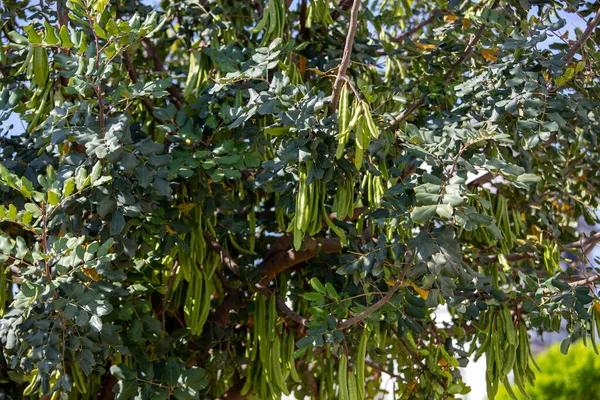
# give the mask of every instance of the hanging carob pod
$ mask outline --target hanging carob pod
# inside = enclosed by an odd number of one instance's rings
[[[276,305],[276,295],[272,294],[269,298],[257,292],[254,296],[254,310],[252,318],[253,322],[251,341],[248,345],[247,354],[250,361],[246,370],[246,379],[241,391],[241,395],[246,395],[252,389],[254,394],[263,399],[271,398],[278,399],[283,395],[287,396],[291,394],[288,384],[290,377],[293,382],[300,382],[300,377],[294,363],[293,353],[294,347],[294,337],[289,334],[278,321],[278,313]]]

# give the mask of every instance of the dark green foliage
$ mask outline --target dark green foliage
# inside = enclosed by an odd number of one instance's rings
[[[593,264],[581,264],[600,236],[581,236],[575,222],[581,217],[595,224],[600,184],[598,142],[599,122],[597,4],[570,2],[398,0],[352,2],[263,0],[169,0],[153,7],[134,0],[59,0],[38,2],[2,1],[0,67],[0,122],[17,115],[27,127],[25,133],[6,132],[0,138],[0,344],[0,396],[49,398],[217,398],[225,395],[258,398],[371,398],[388,389],[405,398],[448,398],[468,392],[457,367],[468,364],[469,353],[487,356],[487,379],[490,398],[512,371],[521,392],[534,378],[527,330],[556,331],[566,321],[570,338],[594,336],[600,326]],[[541,43],[564,27],[564,14],[576,12],[590,28],[576,33],[578,40],[545,48]],[[382,389],[382,370],[394,375],[394,388]],[[451,321],[443,324],[436,318],[438,307],[447,308]]]

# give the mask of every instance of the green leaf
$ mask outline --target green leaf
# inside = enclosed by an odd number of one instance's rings
[[[90,183],[92,184],[101,176],[102,172],[102,164],[99,159],[94,165],[91,172],[89,176],[90,178]]]
[[[286,134],[290,131],[290,127],[272,127],[264,129],[264,133],[274,136],[281,136]]]
[[[56,29],[49,24],[47,20],[44,20],[44,25],[46,32],[44,40],[47,43],[51,45],[55,45],[59,43],[59,38],[57,37],[57,33]]]
[[[68,29],[66,25],[62,25],[60,29],[59,35],[61,40],[61,46],[64,47],[71,49],[74,45],[72,41],[71,40]]]
[[[310,292],[306,292],[308,293],[304,293],[303,296],[306,300],[313,302],[322,302],[324,299],[324,295],[320,293]]]
[[[42,39],[36,31],[33,25],[28,25],[23,28],[26,33],[27,33],[29,42],[33,44],[38,44],[42,43]]]
[[[166,363],[164,372],[161,381],[165,384],[171,386],[175,385],[179,379],[179,377],[181,374],[179,365],[176,360],[172,358],[168,358]]]
[[[74,178],[70,177],[64,181],[63,192],[63,197],[68,197],[74,192],[75,188],[75,182]]]
[[[324,285],[320,282],[318,278],[314,277],[312,279],[311,277],[310,283],[311,287],[317,292],[321,294],[325,294],[326,293],[326,289]]]
[[[533,184],[538,182],[542,179],[540,177],[534,174],[526,173],[522,174],[517,177],[517,181],[526,184]]]
[[[436,214],[437,206],[435,205],[429,205],[425,206],[421,206],[415,207],[411,213],[411,217],[415,223],[419,223],[426,222],[433,218]]]
[[[120,234],[123,230],[125,226],[125,220],[121,211],[120,210],[116,210],[113,214],[110,226],[110,234],[112,235],[116,235]]]
[[[206,379],[206,374],[203,368],[193,367],[186,370],[183,375],[183,380],[186,385],[196,390],[201,390],[205,388],[208,383]]]
[[[448,204],[441,204],[436,207],[436,212],[440,217],[448,219],[452,217],[453,213],[453,209],[452,205]]]
[[[60,199],[59,194],[58,194],[52,190],[49,190],[47,194],[48,198],[48,203],[52,206],[56,206],[58,203],[59,205]]]
[[[109,250],[113,245],[114,244],[114,240],[113,238],[109,238],[99,247],[97,251],[97,255],[98,257],[102,257],[108,254]]]
[[[116,400],[125,400],[134,398],[138,391],[138,384],[136,380],[125,380],[118,382],[116,387],[117,391],[117,395]]]
[[[15,221],[17,218],[17,214],[18,212],[14,204],[9,204],[9,209],[7,215],[7,219]]]
[[[126,331],[126,332],[128,339],[135,343],[136,343],[142,340],[142,326],[143,328],[142,322],[138,319],[133,319],[129,327]]]

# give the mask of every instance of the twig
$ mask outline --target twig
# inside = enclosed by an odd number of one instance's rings
[[[415,257],[416,253],[413,253],[408,260],[400,276],[392,287],[387,293],[387,294],[375,303],[368,307],[361,313],[345,320],[338,324],[338,330],[345,330],[358,323],[369,316],[387,303],[398,289],[402,286],[405,276],[408,271],[411,267]]]
[[[473,38],[469,42],[464,52],[459,58],[444,75],[444,87],[448,85],[457,68],[464,63],[464,62],[471,53],[475,45],[478,43],[486,29],[486,25],[482,24]],[[419,99],[414,102],[390,123],[389,127],[392,128],[405,119],[424,103],[430,92],[428,88],[421,96]],[[497,0],[492,4],[491,9],[495,8],[499,2]]]
[[[239,267],[235,261],[231,257],[227,252],[216,240],[210,233],[204,232],[203,234],[204,238],[214,251],[218,253],[222,262],[237,276],[240,276],[240,272]]]
[[[514,262],[535,258],[535,254],[533,253],[525,252],[527,253],[515,253],[507,254],[504,256],[506,260],[510,262]],[[482,257],[482,261],[483,260],[489,263],[493,263],[498,262],[500,256],[496,255],[490,255],[488,256]]]
[[[350,22],[346,39],[342,60],[339,67],[336,79],[333,86],[332,93],[332,98],[329,107],[330,114],[333,114],[337,109],[338,100],[343,83],[343,77],[345,76],[347,68],[350,62],[354,39],[358,24],[358,15],[362,0],[354,0],[351,11]]]
[[[128,50],[123,51],[123,60],[125,64],[126,69],[131,80],[133,84],[137,83],[139,79],[137,72],[133,66]],[[147,110],[159,123],[163,123],[164,121],[157,119],[154,115],[154,107],[151,102],[145,95],[141,97],[142,102]]]
[[[394,373],[374,362],[369,360],[365,360],[365,364],[374,369],[377,371],[384,373],[392,377],[406,381],[406,379],[404,376],[400,375]]]
[[[167,70],[162,62],[156,53],[156,49],[153,43],[149,39],[145,38],[140,42],[148,54],[148,57],[152,59],[155,67],[159,72],[167,72]],[[183,108],[184,101],[183,99],[183,95],[178,87],[172,84],[166,89],[170,94],[174,104],[178,110],[179,109]]]
[[[585,30],[582,35],[573,45],[563,59],[563,62],[566,64],[571,61],[571,60],[575,55],[580,48],[584,43],[590,36],[600,21],[600,12],[595,14],[595,16],[588,24]]]
[[[426,26],[434,22],[438,18],[440,14],[448,13],[448,10],[442,9],[437,9],[439,10],[434,10],[431,16],[417,25],[411,28],[400,34],[393,39],[396,41],[401,41],[407,37],[417,32]]]
[[[580,286],[584,286],[590,283],[592,283],[600,279],[600,274],[596,274],[587,278],[569,283],[570,288],[575,288]]]
[[[586,247],[593,244],[600,242],[600,232],[590,236],[581,238],[580,240],[562,245],[565,248],[577,249]]]
[[[93,90],[94,90],[98,99],[99,109],[99,120],[100,130],[103,137],[105,132],[105,124],[104,105],[103,101],[102,86],[99,78],[97,84],[92,83]],[[88,7],[84,4],[84,8],[93,34],[96,52],[96,57],[95,61],[96,69],[97,74],[100,70],[100,65],[101,57],[100,59],[101,49],[98,35],[94,28],[94,21],[89,11]]]
[[[301,316],[290,308],[283,300],[277,298],[276,301],[277,307],[292,320],[301,325],[304,326],[310,321],[306,318]],[[269,298],[275,295],[271,290],[261,284],[257,284],[253,286],[258,292],[265,296]]]
[[[169,291],[170,291],[173,285],[175,276],[179,266],[178,260],[175,260],[165,289],[165,293],[163,297],[161,313],[161,321],[163,330],[165,329],[166,311]]]
[[[560,246],[565,249],[587,249],[591,250],[593,246],[600,242],[600,232],[593,235],[588,237],[584,237],[577,241],[569,243],[563,244]],[[513,262],[520,261],[528,259],[535,258],[536,254],[529,252],[523,253],[511,253],[504,256],[508,262]],[[490,263],[498,262],[500,256],[496,255],[491,255],[478,258],[481,260]]]
[[[472,187],[478,187],[483,185],[493,180],[494,176],[491,172],[487,172],[485,173],[467,184],[467,186]]]

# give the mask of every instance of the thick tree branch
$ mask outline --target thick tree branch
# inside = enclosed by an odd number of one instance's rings
[[[237,264],[220,244],[216,240],[210,233],[204,232],[203,236],[212,249],[219,254],[221,260],[236,276],[240,277],[240,270]],[[277,307],[292,320],[302,325],[306,325],[308,319],[301,316],[295,312],[281,299],[277,298]],[[260,283],[251,286],[254,290],[268,297],[269,297],[275,294],[264,285]],[[228,306],[226,310],[221,310],[221,312],[228,312]]]
[[[326,253],[336,253],[341,251],[342,247],[339,238],[328,238],[320,242],[310,239],[305,240],[306,249],[302,251],[297,251],[291,250],[275,252],[269,256],[260,264],[258,268],[262,276],[259,284],[266,285],[280,273],[300,263],[308,260],[316,256],[321,252]]]
[[[361,4],[361,0],[354,0],[351,11],[350,21],[341,63],[339,67],[336,79],[333,86],[332,97],[329,107],[330,114],[333,114],[337,109],[337,105],[341,89],[344,82],[343,78],[346,74],[346,71],[350,63],[353,44],[358,24],[358,15]]]
[[[467,184],[467,186],[472,187],[478,187],[483,185],[486,183],[490,182],[494,179],[494,175],[490,172],[487,172],[482,175]]]
[[[56,4],[57,12],[57,20],[59,28],[68,24],[68,9],[66,5],[67,1],[65,0],[57,0]]]
[[[114,399],[116,394],[113,391],[114,386],[119,382],[116,377],[109,373],[107,373],[104,377],[101,390],[97,395],[97,399],[101,400],[105,400]]]
[[[218,399],[237,400],[243,400],[247,398],[248,396],[252,394],[252,390],[248,393],[245,395],[241,395],[241,391],[245,383],[245,380],[240,378],[241,379],[238,379],[236,384],[233,386],[222,396]]]
[[[600,21],[600,11],[594,17],[588,24],[585,30],[582,35],[571,47],[568,52],[563,59],[563,63],[568,64],[578,51],[583,45],[584,43],[590,36],[599,23]]]

